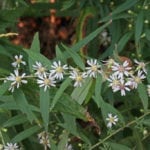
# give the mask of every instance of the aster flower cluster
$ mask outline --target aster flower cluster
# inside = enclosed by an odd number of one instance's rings
[[[50,147],[49,136],[47,132],[44,131],[38,134],[39,143],[43,145],[45,147],[51,148]]]
[[[12,144],[14,143],[8,143],[4,146],[4,150],[20,150],[19,145],[18,147],[17,143]]]
[[[111,71],[111,73],[107,79],[109,83],[109,87],[111,87],[114,93],[115,92],[120,91],[122,96],[124,96],[126,95],[126,91],[130,91],[134,89],[137,89],[139,83],[142,83],[142,80],[146,78],[147,71],[146,70],[146,64],[144,62],[140,62],[136,60],[134,60],[135,65],[133,65],[137,67],[131,67],[131,66],[127,60],[123,62],[117,62],[108,60],[107,65],[109,64],[109,67]],[[110,63],[111,61],[111,65]]]
[[[21,66],[27,64],[23,59],[23,55],[15,55],[15,60],[12,64],[12,65],[15,69],[14,68],[14,73],[10,73],[10,75],[9,76],[5,78],[5,82],[10,81],[11,83],[10,88],[9,86],[9,91],[14,92],[15,88],[19,88],[22,84],[27,84],[27,78],[31,77],[36,79],[36,81],[39,86],[44,88],[45,92],[48,88],[55,87],[57,83],[58,82],[64,79],[67,74],[71,80],[72,79],[74,83],[73,84],[74,87],[81,87],[87,77],[90,78],[97,78],[97,76],[101,74],[104,77],[106,74],[106,78],[109,83],[109,87],[111,87],[113,92],[115,92],[120,91],[122,96],[126,96],[126,91],[130,91],[137,88],[139,83],[141,83],[146,77],[147,72],[146,68],[146,64],[144,62],[140,62],[136,60],[134,60],[135,65],[130,65],[130,63],[126,60],[123,62],[117,62],[113,59],[108,59],[107,61],[103,61],[105,68],[106,68],[110,69],[109,74],[105,73],[105,69],[101,69],[104,67],[97,61],[99,60],[93,59],[87,60],[86,64],[87,64],[84,71],[82,71],[77,68],[71,67],[73,66],[68,66],[67,64],[63,65],[61,61],[54,61],[49,69],[41,63],[42,62],[37,61],[32,65],[34,73],[32,76],[28,75],[27,77],[26,73],[22,72]]]

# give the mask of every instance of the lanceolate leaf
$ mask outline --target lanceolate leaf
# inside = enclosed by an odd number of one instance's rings
[[[144,85],[144,83],[143,85],[142,83],[138,85],[138,92],[144,108],[146,111],[148,107],[148,97],[147,93],[146,88]]]
[[[14,91],[13,95],[14,99],[16,102],[16,103],[21,111],[27,115],[27,117],[31,123],[33,120],[36,120],[36,117],[32,111],[29,104],[28,103],[28,102],[24,94],[21,90],[18,89]]]
[[[40,88],[40,109],[42,117],[44,124],[44,128],[45,126],[46,131],[48,131],[49,117],[49,113],[50,103],[50,99],[49,90],[44,91],[44,89],[42,88]]]
[[[5,122],[4,121],[3,127],[8,127],[6,128],[16,125],[21,124],[27,122],[27,119],[25,115],[19,114],[21,115],[17,115],[11,118]]]
[[[20,142],[21,141],[25,139],[30,137],[32,135],[36,133],[40,130],[40,127],[38,126],[33,126],[33,127],[26,129],[15,136],[11,141],[14,143]]]
[[[71,81],[68,77],[61,85],[59,89],[57,91],[52,101],[50,108],[50,110],[52,110],[59,99],[62,95],[64,91],[70,84]]]
[[[40,53],[40,44],[39,37],[39,33],[36,33],[34,36],[30,49],[30,50],[35,52]]]
[[[101,94],[102,80],[102,76],[100,75],[96,78],[95,89],[95,95],[94,99],[98,107],[102,106],[101,105],[102,100],[103,101]]]
[[[86,100],[86,98],[90,91],[89,91],[92,84],[92,79],[91,78],[87,78],[85,82],[83,83],[82,87],[79,87],[75,88],[71,95],[71,97],[75,100],[80,104],[81,104],[85,101],[83,100]]]
[[[143,26],[144,20],[143,11],[141,11],[137,17],[137,19],[135,23],[135,39],[136,45],[140,39],[141,34],[143,30]]]
[[[81,119],[86,120],[86,118],[85,114],[86,110],[74,100],[68,95],[64,94],[62,96],[56,104],[54,108],[55,111],[62,112],[75,116],[76,118],[80,118]]]

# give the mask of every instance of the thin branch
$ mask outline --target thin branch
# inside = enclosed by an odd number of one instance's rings
[[[134,124],[138,121],[145,117],[146,116],[150,114],[150,111],[147,112],[138,118],[128,123],[124,126],[115,131],[101,141],[100,141],[91,147],[89,150],[91,150],[102,144],[110,138],[115,135],[119,132],[123,130],[125,128],[130,126]]]

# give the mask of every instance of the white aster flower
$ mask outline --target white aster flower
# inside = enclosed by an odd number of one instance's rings
[[[27,74],[23,73],[22,75],[19,75],[19,71],[18,70],[14,70],[14,75],[12,72],[9,77],[6,78],[7,81],[11,81],[12,82],[10,88],[8,89],[12,92],[13,92],[15,87],[19,88],[22,83],[25,84],[27,83],[27,80],[22,79],[26,77],[24,76]]]
[[[138,84],[142,82],[142,80],[146,78],[146,77],[143,73],[142,71],[138,71],[137,76],[133,76],[133,74],[131,79],[130,77],[128,83],[129,83],[131,87],[136,89],[138,86]]]
[[[15,67],[20,67],[20,64],[26,65],[26,62],[22,60],[23,56],[24,55],[18,55],[20,56],[16,55],[15,58],[15,62],[12,63],[12,66]]]
[[[37,82],[39,85],[39,87],[44,87],[44,91],[48,90],[46,89],[49,88],[52,86],[55,87],[55,83],[56,83],[55,79],[51,74],[47,75],[45,74],[42,76],[38,76]]]
[[[74,86],[75,87],[81,87],[84,81],[84,80],[87,76],[88,75],[84,72],[78,72],[80,71],[76,72],[78,71],[74,71],[70,72],[70,74],[69,78],[70,78],[75,81]]]
[[[35,73],[35,75],[40,76],[44,75],[45,74],[46,76],[46,69],[47,71],[46,67],[45,67],[41,64],[42,63],[37,61],[36,60],[35,65],[31,65],[33,66],[33,70],[37,71]]]
[[[101,73],[101,67],[98,63],[96,59],[90,59],[92,60],[87,60],[87,65],[88,63],[89,67],[86,67],[87,73],[88,76],[91,77],[96,78],[97,76],[97,74]]]
[[[111,68],[112,64],[113,66],[115,62],[115,60],[111,58],[105,61],[102,62],[106,63],[103,65],[105,65],[109,68]]]
[[[112,37],[108,36],[108,32],[107,31],[103,31],[100,36],[101,41],[104,46],[106,46],[111,42],[111,38]]]
[[[117,77],[119,76],[117,76],[113,74],[109,76],[110,77],[106,79],[111,83],[109,83],[109,87],[113,87],[112,88],[114,91],[117,87],[117,90],[120,84],[120,79]]]
[[[73,150],[72,145],[67,143],[65,146],[65,150]]]
[[[39,143],[43,145],[45,146],[43,147],[49,147],[50,148],[49,136],[47,132],[44,131],[38,134]]]
[[[147,85],[147,91],[149,98],[150,96],[150,85]]]
[[[67,65],[64,65],[62,66],[60,61],[56,62],[53,62],[53,65],[50,67],[54,68],[50,70],[50,74],[51,72],[53,76],[57,79],[62,80],[63,79],[63,75],[66,69],[67,70],[68,69]]]
[[[108,121],[107,126],[108,128],[112,128],[112,125],[116,125],[116,122],[118,122],[118,118],[117,115],[113,116],[110,112],[108,115],[108,118],[105,119]]]
[[[114,65],[110,68],[112,68],[112,71],[114,71],[114,75],[115,75],[119,76],[117,77],[123,79],[124,75],[127,76],[131,73],[128,72],[133,68],[129,67],[129,64],[126,60],[121,66],[120,64],[115,62]]]
[[[113,92],[121,91],[121,96],[125,96],[126,95],[125,91],[130,91],[130,87],[129,89],[130,82],[126,82],[125,84],[125,80],[121,79],[120,82],[119,86],[115,89],[113,89]]]
[[[137,65],[136,71],[137,69],[137,71],[141,70],[146,74],[147,74],[146,65],[144,62],[140,62],[135,59],[134,61]]]
[[[12,144],[14,143],[6,143],[8,144],[4,146],[4,150],[19,150],[19,145],[18,147],[17,143]]]

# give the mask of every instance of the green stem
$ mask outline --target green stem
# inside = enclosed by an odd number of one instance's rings
[[[0,129],[0,134],[3,146],[4,144],[5,146],[5,142],[1,131]]]
[[[125,128],[130,126],[134,124],[138,121],[145,117],[146,116],[150,114],[150,111],[147,112],[140,117],[128,123],[124,126],[115,131],[101,141],[92,146],[89,150],[91,150],[102,144],[110,138],[115,135],[119,132],[123,130]]]

